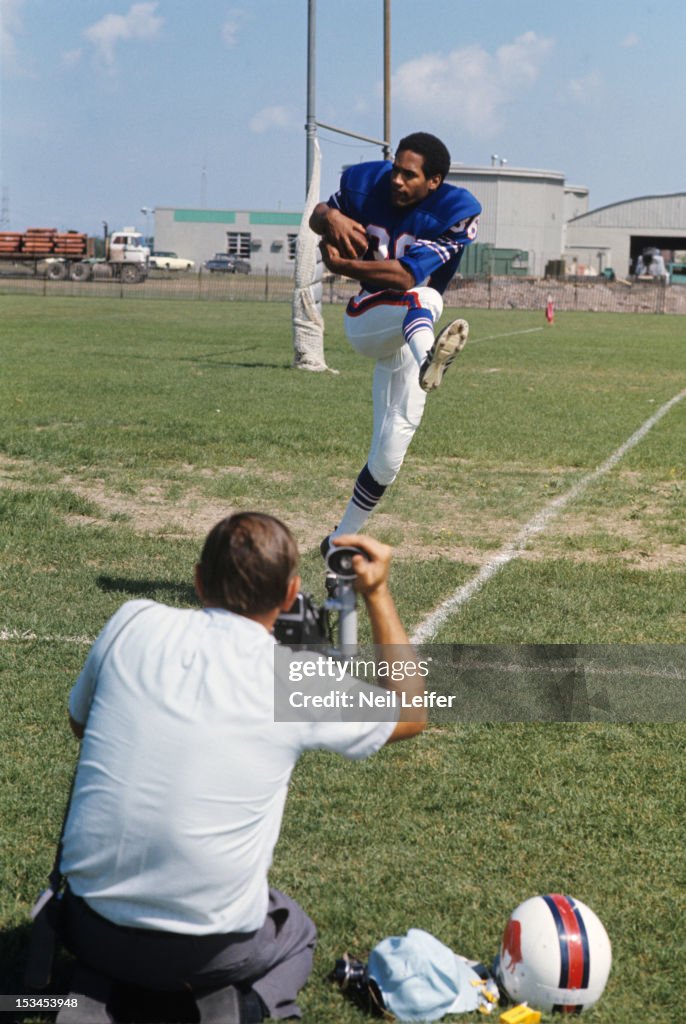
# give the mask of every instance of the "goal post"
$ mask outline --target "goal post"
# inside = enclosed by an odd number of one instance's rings
[[[319,200],[321,172],[321,154],[319,144],[315,138],[313,150],[313,165],[304,209],[296,241],[296,251],[292,315],[294,356],[292,366],[313,371],[324,371],[328,369],[324,353],[324,322],[322,312],[322,286],[323,264],[318,244],[319,237],[309,226],[310,217]]]
[[[382,146],[385,160],[390,158],[390,0],[383,0],[384,40],[384,139],[380,140],[318,121],[316,115],[315,59],[316,55],[316,0],[307,0],[307,28],[308,32],[307,53],[307,117],[305,126],[307,137],[307,197],[296,242],[295,273],[292,313],[294,367],[315,371],[328,371],[324,353],[324,322],[322,314],[322,290],[323,264],[319,247],[319,238],[309,227],[310,216],[319,201],[321,173],[321,153],[317,137],[317,127]]]

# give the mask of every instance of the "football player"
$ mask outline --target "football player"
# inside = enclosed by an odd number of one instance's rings
[[[349,166],[342,174],[339,191],[314,209],[309,226],[323,238],[320,244],[324,263],[331,272],[360,281],[361,291],[349,302],[345,315],[345,333],[356,351],[376,361],[373,379],[373,435],[368,458],[356,481],[350,501],[336,530],[321,545],[325,555],[332,535],[359,532],[390,483],[394,481],[421,419],[427,394],[438,387],[446,370],[466,343],[469,328],[465,319],[454,320],[436,336],[434,329],[443,311],[442,293],[457,270],[464,247],[475,239],[481,205],[468,190],[445,183],[451,159],[446,146],[435,136],[420,131],[401,139],[393,162],[377,161]]]

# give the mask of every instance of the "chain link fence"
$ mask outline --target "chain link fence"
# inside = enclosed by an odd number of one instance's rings
[[[567,311],[617,312],[668,314],[686,314],[686,285],[665,285],[659,281],[629,280],[610,281],[579,278],[562,280],[495,276],[486,278],[462,278],[452,282],[444,297],[446,306],[464,308],[543,310],[551,298],[556,312]],[[102,277],[88,282],[54,281],[18,268],[1,267],[0,272],[0,294],[31,294],[72,297],[157,298],[202,301],[264,301],[291,302],[293,292],[293,277],[273,274],[214,274],[207,272],[175,272],[155,271],[141,284],[128,284]],[[324,281],[323,300],[324,304],[344,304],[360,287],[350,279],[329,277]]]
[[[496,276],[487,278],[466,278],[453,281],[444,294],[445,305],[449,307],[499,309],[545,310],[550,299],[556,311],[575,311],[686,314],[686,286],[676,285],[666,286],[658,281],[609,281],[582,278],[562,280]],[[355,282],[337,278],[326,282],[324,289],[324,301],[345,303],[359,288]]]

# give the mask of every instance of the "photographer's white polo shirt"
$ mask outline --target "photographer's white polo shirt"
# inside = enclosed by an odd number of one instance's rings
[[[368,757],[385,744],[396,722],[274,722],[274,638],[258,623],[222,610],[179,610],[149,601],[131,601],[108,621],[92,648],[70,696],[70,714],[86,728],[60,863],[74,893],[84,898],[95,911],[117,924],[199,935],[257,930],[265,919],[268,894],[267,875],[278,836],[291,772],[301,752],[322,747],[355,759]]]

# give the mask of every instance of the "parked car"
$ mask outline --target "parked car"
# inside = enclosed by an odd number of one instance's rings
[[[149,258],[149,269],[159,269],[172,271],[191,270],[195,268],[195,261],[178,257],[175,252],[157,251],[153,251]]]
[[[233,273],[243,273],[247,274],[251,272],[251,266],[249,262],[240,258],[236,255],[223,253],[216,253],[214,257],[206,261],[204,265],[206,269],[212,273],[216,272]]]

